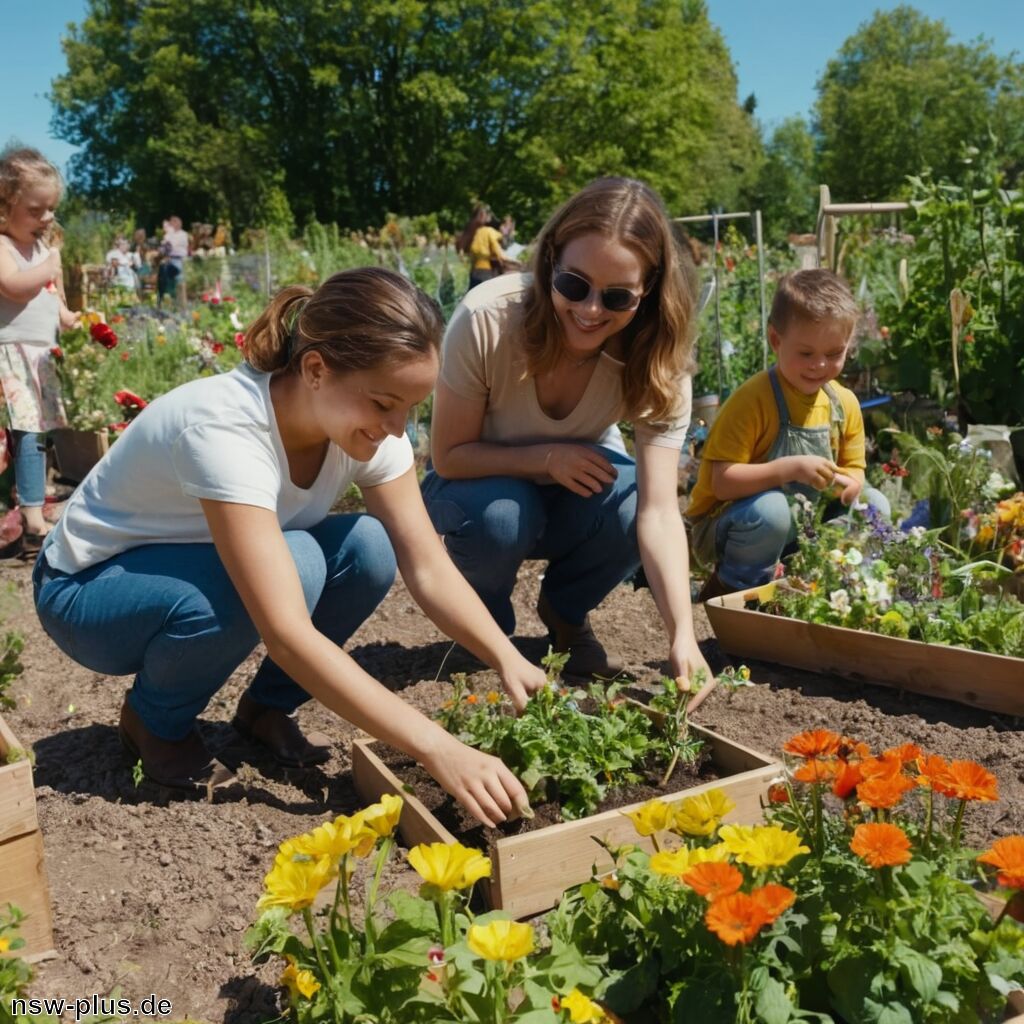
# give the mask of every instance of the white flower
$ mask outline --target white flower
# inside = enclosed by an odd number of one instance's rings
[[[865,592],[868,599],[880,609],[885,609],[892,603],[892,596],[891,591],[887,581],[872,578],[868,578],[865,582]]]
[[[997,470],[993,470],[981,488],[983,496],[991,500],[997,500],[1012,491],[1013,485],[1007,480]]]
[[[847,589],[838,589],[831,592],[829,596],[829,602],[831,609],[841,616],[846,616],[850,610],[850,601]]]
[[[842,550],[838,548],[835,548],[829,551],[828,556],[830,560],[838,565],[842,565],[845,560],[845,556]]]
[[[232,326],[236,331],[241,331],[243,328],[243,324],[237,310],[232,310],[229,316],[229,319]]]
[[[923,526],[914,526],[909,531],[909,538],[913,541],[918,544],[924,539],[927,531]]]
[[[863,555],[858,549],[852,548],[846,552],[845,557],[846,564],[853,566],[860,565],[863,561]]]

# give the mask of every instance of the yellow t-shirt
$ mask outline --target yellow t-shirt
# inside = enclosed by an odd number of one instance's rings
[[[702,453],[700,469],[687,512],[688,519],[694,521],[716,512],[723,503],[716,498],[712,489],[712,463],[717,461],[750,464],[764,461],[777,437],[780,425],[775,398],[767,370],[749,379],[729,397],[711,428]],[[852,391],[833,381],[830,385],[839,398],[846,418],[841,431],[837,425],[831,440],[834,460],[840,468],[863,470],[866,466],[864,425],[859,403]],[[781,374],[777,374],[793,426],[814,428],[831,423],[831,400],[823,388],[810,397],[794,389]]]
[[[486,225],[477,229],[470,245],[469,252],[472,259],[472,267],[476,270],[484,270],[491,269],[491,260],[498,260],[505,257],[501,246],[501,235],[497,229]]]

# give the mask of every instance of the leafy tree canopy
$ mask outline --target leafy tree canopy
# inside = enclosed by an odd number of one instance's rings
[[[641,176],[661,192],[672,212],[686,213],[735,204],[756,175],[761,156],[756,125],[736,100],[736,80],[729,53],[699,0],[188,0],[90,0],[87,16],[63,40],[69,69],[52,84],[57,135],[82,148],[72,164],[72,183],[94,201],[131,206],[150,221],[174,209],[187,219],[229,216],[237,226],[313,218],[355,226],[381,223],[389,210],[414,215],[437,211],[448,226],[460,225],[478,197],[534,229],[557,202],[600,173]]]
[[[819,79],[816,115],[822,177],[837,201],[888,200],[908,191],[907,177],[929,169],[935,177],[959,178],[965,145],[988,151],[995,138],[1005,169],[1019,169],[1024,149],[1024,79],[1021,65],[996,55],[984,39],[968,44],[954,44],[945,25],[906,5],[878,13],[845,42]]]

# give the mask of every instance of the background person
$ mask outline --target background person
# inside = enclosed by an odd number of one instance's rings
[[[492,211],[484,204],[477,206],[456,242],[457,253],[469,255],[470,261],[469,289],[503,273],[507,263],[511,267],[511,262],[502,247],[500,233],[494,225],[495,221]]]
[[[714,570],[701,592],[699,601],[770,582],[785,547],[796,539],[796,526],[790,505],[791,496],[799,492],[814,500],[836,496],[847,507],[860,497],[888,517],[889,501],[877,489],[864,489],[865,433],[859,402],[853,392],[837,383],[860,312],[847,284],[830,270],[812,269],[786,274],[779,282],[769,320],[769,341],[777,359],[776,365],[753,376],[727,399],[709,432],[688,511],[696,554]]]
[[[60,330],[76,327],[79,318],[64,304],[61,259],[58,247],[49,243],[55,228],[54,214],[63,190],[59,172],[35,149],[21,148],[0,153],[0,385],[4,401],[3,413],[13,436],[15,480],[24,527],[24,550],[34,552],[52,527],[44,518],[46,471],[45,432],[67,425],[59,378],[52,353]]]
[[[172,216],[163,221],[163,235],[160,245],[161,259],[158,270],[157,294],[157,305],[160,306],[165,295],[180,303],[184,297],[183,293],[184,281],[184,264],[190,253],[190,240],[188,232],[183,229],[181,218],[177,216]]]
[[[261,638],[268,651],[234,715],[237,731],[266,745],[282,764],[320,764],[330,756],[327,744],[304,736],[290,714],[311,696],[355,725],[413,756],[474,816],[492,825],[526,802],[525,790],[500,760],[467,747],[364,672],[341,647],[389,591],[397,565],[410,592],[436,625],[495,669],[518,710],[546,678],[508,642],[445,553],[423,508],[405,426],[410,409],[434,388],[443,320],[435,303],[396,272],[372,267],[335,274],[315,291],[297,285],[283,290],[245,334],[245,362],[232,372],[187,383],[155,400],[138,416],[73,495],[33,572],[37,612],[46,631],[69,656],[97,673],[136,676],[121,712],[120,738],[153,781],[186,789],[229,781],[230,773],[210,757],[195,727],[196,717]],[[369,514],[328,515],[337,495],[353,482],[361,487]]]
[[[558,650],[570,652],[567,672],[581,676],[617,674],[623,662],[603,649],[590,628],[588,614],[642,563],[667,633],[672,674],[689,677],[707,667],[696,642],[690,605],[687,545],[677,499],[677,465],[690,413],[694,298],[659,197],[646,185],[631,179],[606,177],[584,188],[552,216],[537,239],[532,274],[507,274],[470,292],[455,312],[446,332],[431,429],[433,468],[422,484],[428,510],[453,557],[506,634],[515,628],[511,597],[520,564],[529,557],[548,561],[537,609]],[[635,425],[636,461],[623,451],[615,424],[624,417]]]

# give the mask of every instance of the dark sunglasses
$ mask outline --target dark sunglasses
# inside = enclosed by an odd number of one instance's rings
[[[556,268],[552,280],[552,287],[569,302],[583,302],[591,295],[591,283],[576,273]],[[637,309],[643,297],[643,293],[636,293],[628,289],[619,287],[612,287],[600,290],[600,299],[605,309],[611,312],[624,312]]]

